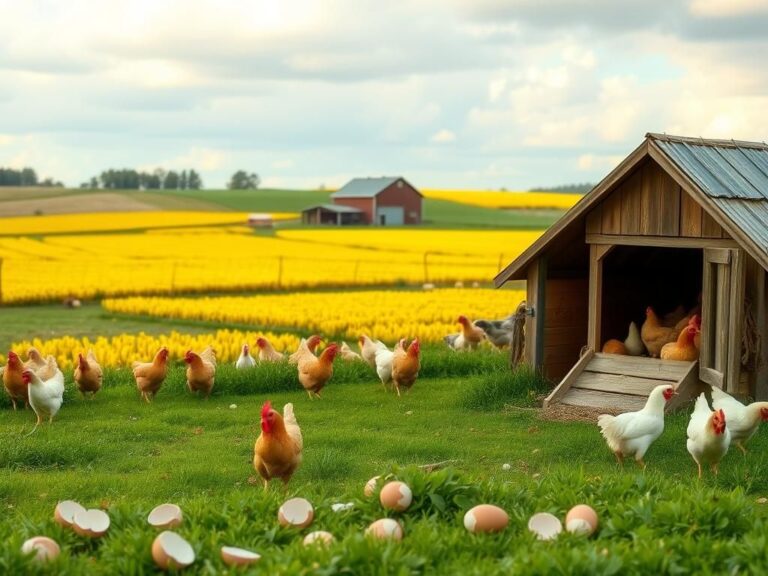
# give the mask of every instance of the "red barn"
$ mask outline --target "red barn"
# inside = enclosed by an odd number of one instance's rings
[[[378,178],[355,178],[330,196],[335,205],[351,207],[362,211],[363,223],[369,224],[393,226],[403,225],[420,224],[422,220],[422,194],[402,177],[382,177]]]

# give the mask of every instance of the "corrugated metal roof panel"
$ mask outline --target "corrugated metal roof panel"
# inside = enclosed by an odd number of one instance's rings
[[[713,200],[726,216],[733,221],[735,225],[746,233],[758,247],[768,256],[768,200],[758,201],[753,200],[717,198]]]
[[[714,149],[719,154],[745,178],[747,179],[756,191],[758,198],[768,198],[768,154],[764,151],[734,148],[725,148],[719,147]],[[761,161],[765,164],[764,168],[761,167]]]
[[[318,209],[318,208],[336,213],[362,213],[363,211],[357,208],[348,206],[333,204],[322,204],[309,207],[302,210],[304,212]]]
[[[680,166],[686,173],[704,192],[713,197],[731,197],[731,193],[722,182],[715,177],[692,151],[683,143],[669,142],[659,141],[657,144],[668,156]]]
[[[764,149],[719,146],[703,143],[699,145],[692,142],[657,141],[657,145],[686,172],[708,196],[715,198],[735,198],[759,200],[768,199],[768,152]]]
[[[377,178],[357,178],[353,179],[337,191],[331,195],[331,198],[350,198],[373,197],[399,179],[401,177],[381,177]]]

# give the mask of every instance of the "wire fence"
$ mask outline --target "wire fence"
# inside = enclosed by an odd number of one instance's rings
[[[315,257],[257,256],[246,260],[221,258],[211,259],[167,259],[113,258],[48,259],[42,258],[0,259],[0,304],[54,301],[70,298],[86,299],[113,296],[144,295],[265,290],[283,290],[390,285],[454,284],[458,282],[489,283],[506,262],[503,254],[493,258],[472,256],[450,256],[431,252],[417,253],[398,253],[396,258],[364,259],[333,259],[319,254]]]

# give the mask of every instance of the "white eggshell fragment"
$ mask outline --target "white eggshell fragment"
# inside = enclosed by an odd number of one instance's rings
[[[388,518],[384,518],[375,521],[370,525],[365,533],[379,539],[387,539],[402,540],[403,536],[403,530],[401,525],[396,520]]]
[[[404,511],[410,506],[413,500],[413,495],[409,486],[403,482],[393,481],[388,483],[382,488],[379,496],[381,504],[384,508],[396,511]]]
[[[536,534],[537,538],[541,540],[550,540],[556,538],[562,530],[562,525],[559,519],[555,516],[549,513],[538,513],[529,518],[528,527],[530,531]]]
[[[57,523],[65,527],[72,527],[75,513],[80,512],[85,512],[85,508],[77,502],[69,500],[65,500],[58,503],[56,506],[54,513],[54,518]]]
[[[464,525],[467,530],[474,533],[487,532],[498,532],[503,530],[507,527],[509,520],[508,514],[501,508],[493,505],[485,504],[481,504],[470,509],[464,516]]]
[[[580,504],[572,508],[566,515],[566,528],[567,532],[589,535],[595,532],[598,526],[598,516],[594,509],[587,505]]]
[[[334,536],[330,533],[326,531],[315,531],[306,535],[303,541],[304,546],[308,546],[318,544],[327,545],[334,541]]]
[[[101,510],[95,509],[90,509],[76,512],[73,519],[73,527],[76,533],[80,535],[95,538],[103,536],[109,530],[110,524],[110,519],[107,513]]]
[[[252,564],[260,560],[261,556],[260,554],[247,550],[235,547],[223,546],[221,549],[221,556],[224,563],[230,566],[240,566]]]
[[[345,503],[335,503],[331,505],[331,509],[336,513],[346,511],[354,508],[354,502],[349,502]]]
[[[301,498],[292,498],[283,503],[278,511],[278,520],[281,526],[292,526],[304,528],[312,523],[314,516],[314,511],[311,503],[305,499]]]
[[[367,497],[372,497],[375,492],[377,485],[378,481],[382,476],[375,476],[367,481],[364,488],[364,495]]]
[[[38,536],[29,539],[24,542],[21,549],[23,554],[35,553],[34,560],[41,563],[54,560],[60,555],[60,548],[58,543],[50,538],[43,536]]]
[[[183,514],[179,506],[174,504],[167,503],[158,506],[153,509],[148,516],[147,520],[150,525],[157,528],[172,528],[181,524],[183,518]]]
[[[169,531],[164,531],[157,536],[153,542],[152,547],[152,557],[158,567],[164,570],[173,569],[184,568],[195,562],[195,552],[191,545],[184,539],[176,533]]]

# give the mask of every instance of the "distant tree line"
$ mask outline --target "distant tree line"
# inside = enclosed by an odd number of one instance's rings
[[[238,170],[231,177],[227,185],[227,189],[238,190],[255,190],[259,187],[261,180],[257,173],[250,173],[250,174],[243,170]]]
[[[578,183],[574,184],[570,184],[552,187],[541,187],[531,188],[531,192],[551,192],[564,193],[583,194],[590,191],[595,185],[591,183]]]
[[[92,177],[89,182],[82,183],[80,188],[103,189],[134,189],[197,190],[202,188],[203,184],[201,177],[195,170],[183,170],[179,172],[172,170],[168,171],[159,168],[151,172],[140,172],[134,169],[109,169],[101,172],[99,176]]]
[[[39,181],[36,171],[32,168],[26,167],[19,170],[11,168],[4,168],[0,167],[0,186],[24,186],[61,187],[64,185],[59,181],[53,181],[50,177]]]

